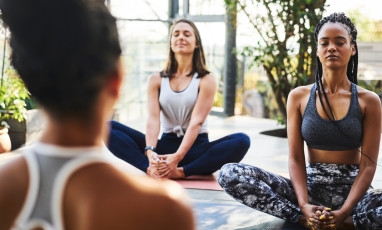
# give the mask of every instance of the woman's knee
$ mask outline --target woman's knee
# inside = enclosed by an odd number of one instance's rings
[[[381,218],[382,212],[382,189],[374,189],[369,191],[368,191],[356,207],[354,211],[353,218],[354,223],[357,229],[366,229],[367,227],[371,229],[382,229],[382,222]]]
[[[112,120],[110,120],[110,125],[112,129],[119,129],[117,128],[124,126],[122,124],[116,121]]]
[[[250,146],[251,141],[250,140],[249,136],[247,134],[243,133],[235,133],[237,134],[233,134],[236,141],[235,143],[244,150],[247,151]]]
[[[235,163],[229,163],[222,166],[219,172],[217,180],[220,185],[221,185],[224,189],[225,185],[230,184],[235,180],[237,172],[237,167],[239,167],[239,164]]]
[[[243,133],[235,133],[237,134],[232,134],[232,141],[229,145],[233,147],[233,154],[231,154],[231,162],[239,162],[243,159],[247,152],[250,146],[250,140],[249,136]]]

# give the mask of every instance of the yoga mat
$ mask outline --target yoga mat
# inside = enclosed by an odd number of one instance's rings
[[[223,190],[216,180],[216,177],[213,175],[195,175],[179,180],[173,180],[177,182],[185,188],[192,189],[211,190]]]

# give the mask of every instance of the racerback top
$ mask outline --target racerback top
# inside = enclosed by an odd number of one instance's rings
[[[73,148],[61,147],[49,144],[38,142],[30,149],[24,150],[24,156],[28,165],[29,175],[29,186],[25,202],[21,211],[18,216],[12,229],[15,230],[22,230],[40,228],[47,230],[63,230],[62,209],[62,201],[65,189],[66,183],[72,174],[83,167],[90,164],[107,162],[105,158],[105,151],[109,151],[105,148],[99,147],[87,147]]]

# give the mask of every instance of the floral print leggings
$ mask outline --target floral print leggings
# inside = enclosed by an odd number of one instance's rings
[[[220,171],[218,178],[218,182],[226,192],[238,201],[246,205],[255,209],[294,223],[298,222],[302,215],[291,181],[284,177],[274,174],[253,166],[243,164],[231,163],[223,166]],[[327,206],[333,210],[339,210],[345,201],[350,191],[359,169],[359,165],[348,165],[317,163],[312,163],[307,166],[307,185],[309,200],[310,204]],[[356,206],[353,211],[353,221],[356,229],[382,229],[382,189],[374,189],[370,188],[363,198]]]

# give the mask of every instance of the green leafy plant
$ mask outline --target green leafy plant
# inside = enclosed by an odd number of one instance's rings
[[[0,127],[4,127],[9,128],[8,120],[13,119],[17,120],[18,122],[22,122],[26,117],[27,110],[26,105],[26,100],[30,99],[28,91],[23,81],[19,76],[17,72],[10,64],[8,60],[9,54],[6,50],[9,50],[8,44],[9,36],[9,32],[6,27],[0,19],[1,26],[0,31],[4,34],[2,55],[1,60],[2,63],[0,75]]]
[[[15,69],[8,65],[5,69],[4,73],[0,80],[0,127],[9,127],[9,125],[5,122],[10,119],[15,119],[20,122],[26,118],[26,112],[27,112],[25,99],[29,99],[29,95],[28,91],[25,86],[24,83],[17,73]]]
[[[239,12],[248,22],[248,29],[252,29],[255,35],[254,37],[253,46],[248,46],[243,49],[242,55],[252,58],[252,63],[263,67],[266,73],[272,92],[274,95],[280,115],[278,119],[281,123],[286,122],[286,103],[289,92],[294,88],[314,81],[314,75],[316,67],[315,60],[316,46],[314,36],[314,28],[321,18],[325,8],[325,4],[326,0],[225,0],[225,4],[229,7],[238,8]]]

